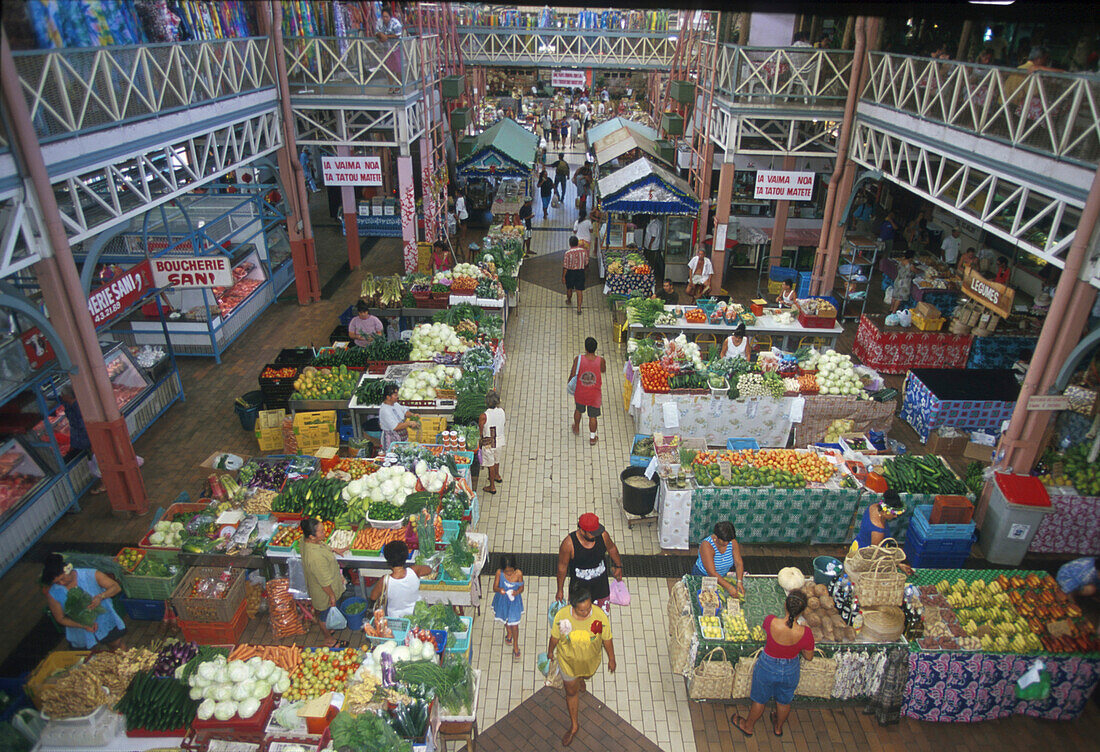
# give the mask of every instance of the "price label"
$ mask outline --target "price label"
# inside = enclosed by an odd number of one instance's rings
[[[719,460],[717,464],[718,464],[721,476],[724,479],[729,480],[731,476],[731,463],[726,460]]]
[[[713,591],[717,589],[718,585],[718,581],[716,577],[703,577],[702,580],[701,589],[705,591],[709,590]]]

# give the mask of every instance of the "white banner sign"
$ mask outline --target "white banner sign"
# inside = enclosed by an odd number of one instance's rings
[[[196,288],[230,287],[235,283],[229,257],[215,256],[172,258],[158,258],[150,259],[154,283],[158,287],[170,287],[179,289]]]
[[[553,70],[551,78],[551,86],[557,88],[585,88],[587,84],[585,71],[581,70]]]
[[[754,198],[758,200],[774,200],[807,201],[812,199],[815,173],[811,172],[761,171],[757,171]]]
[[[382,177],[380,156],[322,156],[323,183],[327,186],[382,186]]]

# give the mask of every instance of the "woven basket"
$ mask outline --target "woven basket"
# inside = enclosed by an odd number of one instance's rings
[[[673,619],[668,642],[670,663],[672,671],[677,674],[687,675],[691,668],[691,658],[692,646],[695,636],[695,624],[691,613]]]
[[[674,632],[674,626],[681,617],[686,614],[690,615],[690,598],[685,584],[681,581],[675,583],[671,588],[669,600],[667,605],[668,627],[668,634],[671,636]]]
[[[837,669],[837,661],[815,650],[815,655],[812,661],[801,659],[800,676],[796,690],[796,694],[806,697],[831,698]]]
[[[760,648],[749,656],[742,656],[738,661],[734,669],[732,685],[730,697],[733,699],[741,699],[749,696],[751,690],[752,680],[756,659],[764,649]]]
[[[722,648],[713,648],[694,669],[689,683],[688,694],[691,699],[710,699],[727,700],[731,698],[731,691],[734,674],[733,666],[727,659]],[[711,660],[716,653],[721,657],[717,660]]]
[[[863,610],[863,625],[860,635],[860,642],[888,643],[897,641],[904,631],[905,619],[902,609],[896,606],[882,606],[877,608]]]
[[[859,579],[853,581],[854,590],[860,604],[864,608],[879,606],[895,606],[903,602],[906,575],[899,571],[895,562],[881,559],[871,569],[860,574]]]
[[[857,549],[848,553],[844,561],[844,569],[854,585],[863,573],[873,568],[876,563],[883,560],[899,563],[905,559],[905,553],[899,546],[896,540],[892,538],[887,538],[877,545],[873,545]]]

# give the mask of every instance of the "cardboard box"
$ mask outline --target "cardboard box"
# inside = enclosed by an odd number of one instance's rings
[[[962,453],[965,458],[991,464],[993,455],[993,448],[988,446],[968,441]]]
[[[337,416],[336,411],[320,411],[314,412],[297,413],[294,417],[293,432],[297,440],[298,452],[310,454],[325,446],[334,447],[339,447],[340,443],[337,428]]]
[[[206,458],[199,466],[220,472],[235,473],[241,466],[235,464],[231,467],[217,467],[216,463],[221,456],[228,455],[237,457],[242,465],[248,461],[248,457],[221,450],[213,453]]]
[[[432,444],[436,443],[436,435],[447,429],[447,422],[445,417],[441,416],[420,416],[420,428],[410,428],[409,433],[409,437],[410,441],[426,444]]]
[[[259,411],[254,432],[260,450],[264,452],[278,452],[283,449],[283,438],[282,425],[287,412],[283,409]]]
[[[916,313],[926,319],[936,319],[941,317],[941,312],[934,306],[928,303],[922,301],[917,304],[915,308]]]
[[[947,438],[940,434],[940,430],[936,430],[930,436],[925,446],[927,454],[935,454],[958,455],[963,453],[969,440],[966,434],[959,435],[951,438]]]

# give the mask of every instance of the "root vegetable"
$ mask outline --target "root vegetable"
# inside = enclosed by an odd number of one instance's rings
[[[815,596],[808,599],[808,608],[815,611],[820,608],[820,601],[818,597]]]

